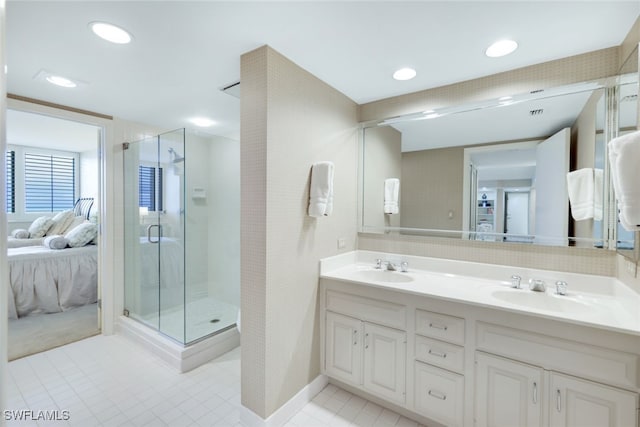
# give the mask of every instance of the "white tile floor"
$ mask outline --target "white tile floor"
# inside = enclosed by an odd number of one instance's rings
[[[11,362],[9,368],[8,388],[9,392],[8,410],[33,410],[36,417],[38,411],[54,410],[69,411],[69,421],[8,422],[8,426],[177,426],[219,426],[240,427],[240,350],[236,349],[186,374],[179,374],[151,353],[120,336],[97,336],[85,340]],[[354,426],[383,426],[418,427],[417,423],[336,387],[330,384],[288,422],[287,427]]]

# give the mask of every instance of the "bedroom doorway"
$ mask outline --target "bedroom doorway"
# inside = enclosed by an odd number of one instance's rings
[[[101,330],[98,302],[99,290],[98,222],[100,205],[101,165],[99,153],[104,131],[102,127],[77,121],[10,107],[7,111],[6,197],[9,238],[8,251],[10,282],[8,336],[9,361],[99,334]]]

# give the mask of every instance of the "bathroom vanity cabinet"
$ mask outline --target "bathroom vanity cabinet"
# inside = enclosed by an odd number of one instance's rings
[[[404,292],[395,285],[385,286],[322,278],[320,284],[322,365],[324,374],[337,384],[424,423],[451,426],[568,426],[630,427],[638,425],[638,393],[640,389],[640,337],[533,316],[525,312],[504,311]]]

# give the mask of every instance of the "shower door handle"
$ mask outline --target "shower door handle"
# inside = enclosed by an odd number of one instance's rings
[[[153,243],[159,243],[161,234],[161,226],[158,224],[152,224],[147,227],[147,234],[148,242]],[[158,229],[158,240],[152,240],[151,235],[151,230],[153,227],[157,227]]]

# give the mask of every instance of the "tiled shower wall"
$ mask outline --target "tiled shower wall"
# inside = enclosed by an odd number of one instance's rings
[[[610,48],[501,73],[468,81],[377,101],[360,106],[360,121],[375,120],[410,113],[522,93],[532,90],[581,82],[616,75],[622,62],[620,47]],[[524,245],[520,244],[474,242],[459,239],[391,234],[371,234],[359,233],[358,249],[428,256],[500,264],[611,276],[616,275],[617,261],[615,252],[607,250]]]
[[[357,232],[357,104],[270,48],[263,47],[241,56],[241,289],[242,311],[242,404],[265,419],[320,374],[320,346],[318,324],[318,259],[355,249]],[[307,217],[311,165],[315,162],[328,160],[335,163],[333,214],[322,218]],[[338,247],[338,239],[344,239],[343,247]]]

